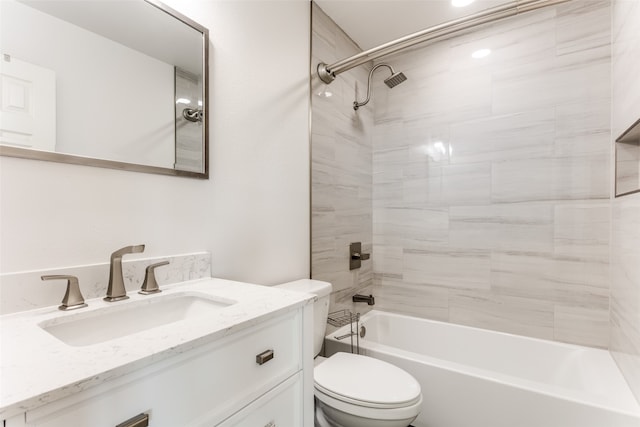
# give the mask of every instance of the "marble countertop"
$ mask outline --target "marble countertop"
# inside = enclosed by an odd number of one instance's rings
[[[209,343],[312,302],[314,296],[281,289],[213,278],[206,278],[165,286],[162,293],[149,296],[140,295],[136,292],[129,292],[130,299],[109,304],[101,299],[88,300],[88,308],[65,312],[58,310],[56,306],[7,315],[0,317],[0,420],[20,414],[135,371],[149,365]],[[63,323],[68,316],[86,315],[122,304],[135,303],[143,304],[155,298],[186,292],[209,296],[213,298],[232,300],[237,303],[198,318],[180,321],[157,327],[101,343],[83,346],[69,346],[41,328],[38,324],[56,322]]]

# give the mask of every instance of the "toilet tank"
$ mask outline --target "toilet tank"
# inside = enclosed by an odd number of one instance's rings
[[[326,324],[328,316],[330,296],[332,288],[331,284],[327,282],[309,279],[296,280],[298,281],[288,282],[275,287],[292,291],[296,291],[316,295],[317,297],[314,303],[313,337],[314,343],[314,355],[318,355],[321,351],[326,330]]]

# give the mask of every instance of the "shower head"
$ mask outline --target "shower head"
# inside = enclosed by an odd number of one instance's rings
[[[399,84],[407,80],[407,77],[401,72],[397,73],[393,73],[391,76],[384,80],[384,82],[389,88],[393,88]]]
[[[371,70],[368,77],[367,95],[366,99],[362,102],[354,101],[353,106],[354,110],[358,110],[360,107],[365,105],[369,102],[371,94],[371,84],[372,76],[376,69],[383,66],[389,68],[392,74],[383,81],[389,88],[393,88],[408,79],[402,72],[396,73],[390,65],[386,64],[376,64]]]

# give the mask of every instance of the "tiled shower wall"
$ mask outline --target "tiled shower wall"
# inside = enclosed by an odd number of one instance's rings
[[[370,133],[373,128],[373,108],[363,108],[357,112],[353,111],[352,104],[357,94],[363,99],[369,70],[364,66],[340,75],[329,85],[322,84],[315,73],[315,67],[319,62],[332,63],[360,52],[357,46],[314,2],[312,10],[312,120],[311,150],[312,162],[312,221],[312,278],[333,283],[331,310],[354,309],[350,297],[372,283],[372,261],[363,261],[361,269],[349,271],[349,243],[361,241],[364,253],[370,252],[372,244],[372,150]],[[363,312],[367,306],[359,304],[356,310]]]
[[[381,76],[374,87],[375,123],[373,130],[373,258],[375,307],[440,320],[542,338],[607,348],[609,343],[610,111],[611,21],[609,1],[576,1],[513,18],[384,60],[407,75],[408,81],[390,90],[381,84]],[[487,58],[471,59],[471,53],[485,47],[493,51]],[[348,160],[336,155],[333,162]]]
[[[611,340],[610,349],[637,398],[640,402],[640,193],[616,198],[613,203],[611,257],[612,282],[611,287]],[[636,0],[613,0],[612,97],[612,130],[614,139],[633,123],[640,118],[640,62],[640,2]]]

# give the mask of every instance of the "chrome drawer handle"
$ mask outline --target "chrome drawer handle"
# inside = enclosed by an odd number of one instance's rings
[[[274,351],[272,350],[267,350],[257,355],[256,356],[256,363],[260,365],[262,365],[270,360],[274,358]]]
[[[276,426],[275,422],[272,421],[270,422],[263,427],[276,427]]]

